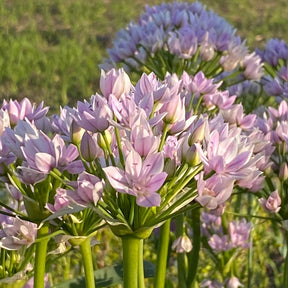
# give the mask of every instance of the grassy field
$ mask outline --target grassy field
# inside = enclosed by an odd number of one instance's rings
[[[132,20],[136,20],[146,4],[155,5],[163,2],[158,0],[26,0],[1,0],[0,6],[0,100],[12,98],[19,99],[26,97],[37,102],[44,100],[46,104],[50,106],[52,111],[58,111],[59,105],[74,105],[78,99],[87,98],[98,90],[98,86],[100,71],[98,67],[106,53],[107,48],[111,47],[113,38],[119,29],[123,28]],[[246,38],[250,48],[263,47],[268,39],[277,37],[288,41],[288,34],[286,33],[288,8],[288,0],[265,0],[261,1],[251,0],[220,1],[204,0],[203,3],[230,22],[238,31],[242,38]]]

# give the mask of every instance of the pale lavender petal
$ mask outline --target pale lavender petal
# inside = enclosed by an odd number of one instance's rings
[[[109,167],[103,168],[103,170],[105,173],[110,183],[115,190],[124,193],[128,193],[128,185],[127,180],[125,176],[124,171],[116,167],[110,166]]]
[[[136,179],[140,176],[142,168],[142,160],[139,154],[134,150],[132,150],[128,155],[126,161],[125,168],[125,172],[128,174],[126,175],[132,178],[132,179]]]
[[[151,192],[155,192],[155,191],[159,190],[165,181],[167,177],[168,174],[166,172],[162,172],[158,174],[151,177],[146,184],[146,187],[147,191]]]
[[[50,170],[54,168],[56,163],[55,164],[55,159],[52,155],[45,153],[40,152],[35,154],[35,164],[36,166],[39,170],[40,171],[44,173],[49,173]]]
[[[158,193],[154,192],[156,193],[145,193],[138,195],[136,201],[137,205],[144,207],[147,207],[160,206],[161,202],[161,197]]]

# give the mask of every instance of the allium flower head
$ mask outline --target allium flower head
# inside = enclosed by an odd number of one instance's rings
[[[231,26],[222,18],[212,11],[208,11],[205,6],[198,2],[194,3],[183,3],[173,2],[151,7],[146,6],[146,11],[140,15],[137,23],[132,22],[124,29],[120,30],[113,42],[113,47],[108,50],[109,58],[103,66],[114,65],[118,63],[122,63],[126,70],[131,70],[140,72],[149,70],[153,72],[163,79],[167,71],[171,73],[176,72],[180,74],[185,70],[190,74],[196,73],[198,65],[202,62],[218,60],[216,64],[219,70],[231,71],[239,67],[243,62],[245,57],[249,55],[245,42],[241,42],[240,38],[235,35],[235,29]],[[247,77],[258,77],[260,74],[261,66],[259,62],[251,56],[245,63]],[[252,67],[255,68],[252,76]],[[183,65],[183,59],[186,65]]]

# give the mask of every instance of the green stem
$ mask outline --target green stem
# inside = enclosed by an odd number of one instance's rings
[[[139,273],[139,251],[141,239],[133,237],[128,235],[123,237],[122,238],[123,260],[123,288],[137,288],[139,287],[138,283],[143,283],[145,279],[140,279],[140,276],[144,278],[144,272]]]
[[[186,288],[186,275],[185,258],[185,254],[183,253],[177,253],[178,276],[178,287],[181,288]],[[184,214],[182,213],[176,217],[176,239],[184,234]]]
[[[144,273],[144,267],[143,250],[144,241],[142,238],[139,243],[139,253],[138,258],[139,256],[138,276],[138,288],[145,288]]]
[[[41,241],[37,243],[36,244],[35,258],[34,279],[34,287],[40,288],[44,288],[45,284],[44,282],[45,272],[46,262],[47,248],[49,240],[49,238],[45,238]],[[38,229],[37,238],[40,238],[44,236],[47,236],[49,232],[49,227],[46,223],[40,228]]]
[[[285,231],[285,235],[284,235],[286,243],[287,250],[285,258],[284,268],[284,272],[283,287],[288,287],[288,231]]]
[[[201,242],[200,225],[200,209],[196,209],[198,210],[193,211],[192,218],[193,239],[193,247],[192,251],[188,253],[188,269],[189,273],[187,279],[187,287],[193,287],[195,282],[196,277],[199,258],[200,246]]]
[[[168,252],[170,236],[170,224],[171,220],[169,219],[161,226],[160,233],[160,237],[158,247],[159,245],[158,251],[156,269],[156,274],[154,280],[154,287],[157,288],[164,288],[165,286],[166,271],[167,261]]]
[[[83,241],[80,245],[81,256],[82,256],[85,274],[86,288],[94,288],[96,287],[95,282],[94,272],[91,247],[90,242],[90,240],[92,239],[88,238],[87,239]]]

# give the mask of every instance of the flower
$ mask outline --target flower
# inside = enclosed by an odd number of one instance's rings
[[[77,186],[75,190],[69,190],[67,191],[67,195],[75,202],[83,206],[87,206],[89,203],[93,203],[96,207],[98,201],[101,199],[103,193],[104,185],[104,181],[100,179],[96,176],[88,173],[86,172],[82,172],[78,177],[77,182]]]
[[[82,102],[78,101],[77,106],[78,114],[77,123],[83,128],[94,133],[98,132],[102,132],[106,130],[110,126],[110,122],[112,119],[112,112],[108,105],[107,100],[103,97],[96,93],[96,95],[92,95],[89,103],[86,101]]]
[[[119,192],[132,195],[136,197],[136,203],[140,206],[146,207],[159,206],[161,202],[161,196],[157,192],[163,184],[167,176],[167,172],[163,172],[164,164],[164,156],[160,153],[149,154],[143,161],[140,155],[135,150],[131,150],[126,159],[125,164],[125,171],[117,167],[110,166],[103,169],[110,183],[115,190]]]
[[[231,243],[232,247],[237,247],[248,248],[249,246],[249,238],[252,227],[252,224],[248,222],[248,224],[244,218],[243,220],[239,221],[233,221],[229,223],[229,227],[228,227]]]
[[[187,235],[183,235],[179,237],[173,242],[172,247],[173,250],[176,250],[177,253],[187,253],[191,251],[193,246],[192,247],[192,242],[188,236]]]
[[[37,236],[37,225],[34,223],[22,220],[18,218],[13,218],[13,220],[11,224],[2,223],[2,227],[3,231],[6,235],[0,239],[0,247],[9,250],[17,250],[27,245],[28,247],[35,242],[35,240]]]
[[[102,70],[101,69],[100,86],[101,92],[103,93],[104,97],[108,99],[111,94],[112,94],[117,98],[119,99],[122,95],[129,92],[131,87],[131,83],[129,77],[125,72],[124,70],[120,68],[121,69],[112,69],[107,73],[106,73]]]
[[[244,287],[244,285],[240,283],[239,279],[237,277],[233,276],[227,279],[227,288],[235,288]]]
[[[280,196],[278,192],[278,190],[276,190],[272,192],[267,199],[263,198],[260,198],[259,201],[264,210],[268,212],[275,213],[279,212],[279,211],[281,208],[281,200]]]

